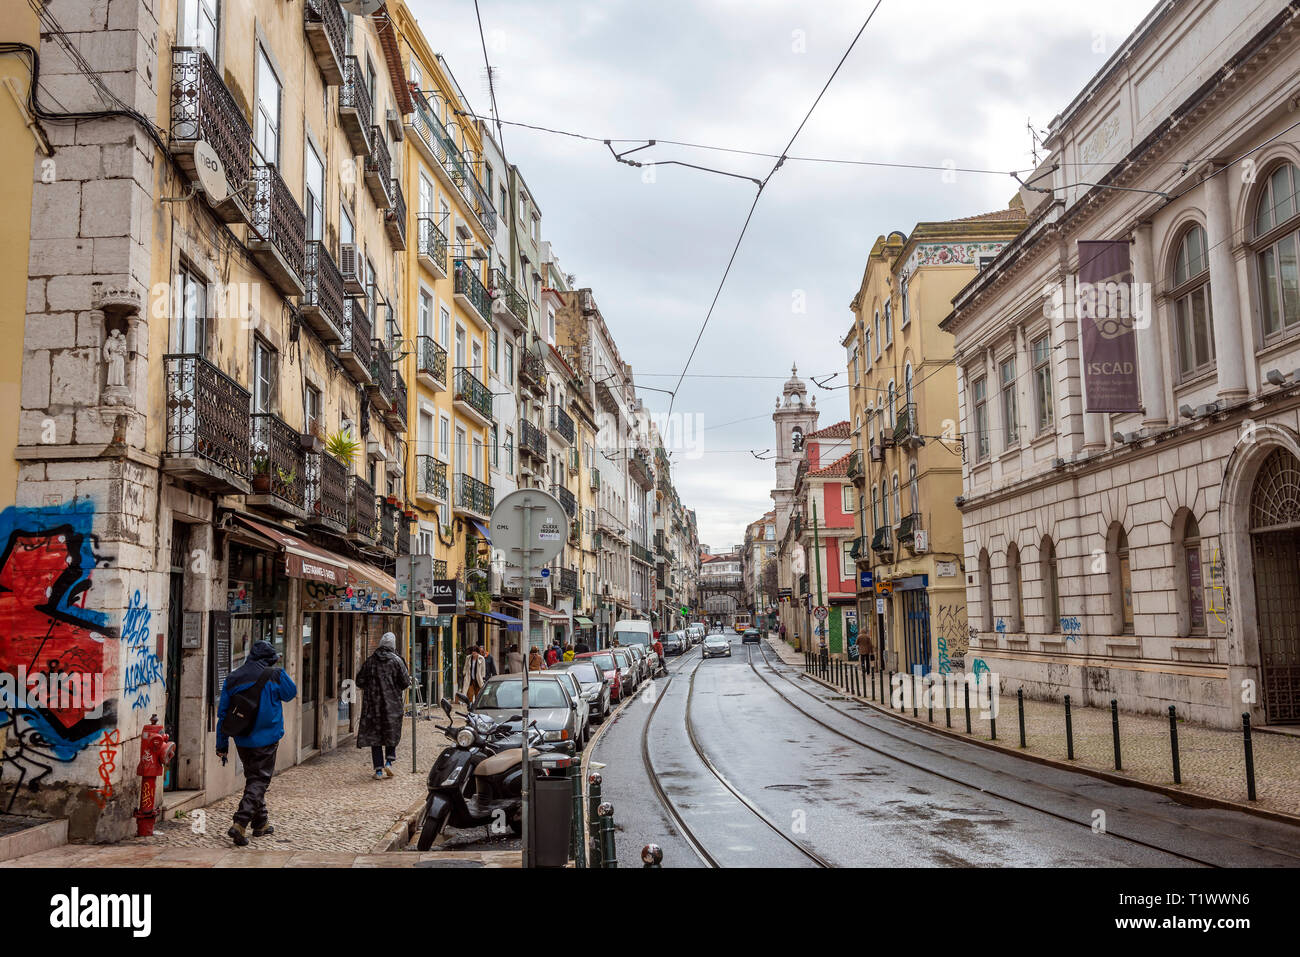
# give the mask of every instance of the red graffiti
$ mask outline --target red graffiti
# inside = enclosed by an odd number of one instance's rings
[[[114,792],[111,776],[116,769],[115,761],[118,749],[121,744],[120,729],[115,729],[110,732],[106,731],[99,744],[100,764],[98,770],[100,778],[103,782],[103,787],[91,791],[91,797],[102,810]]]

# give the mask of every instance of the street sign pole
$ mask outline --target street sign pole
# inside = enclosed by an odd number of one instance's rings
[[[415,638],[415,555],[408,555],[408,593],[407,597],[409,617],[408,634],[408,673],[414,673]],[[418,773],[416,733],[418,725],[417,714],[419,697],[416,684],[413,680],[410,685],[410,695],[411,705],[412,773]]]
[[[531,867],[530,840],[531,776],[530,769],[529,724],[529,679],[531,647],[530,615],[531,609],[531,497],[524,496],[521,509],[522,538],[521,557],[523,599],[522,606],[522,624],[525,648],[522,676],[522,717],[521,734],[522,764],[522,865],[525,869]]]

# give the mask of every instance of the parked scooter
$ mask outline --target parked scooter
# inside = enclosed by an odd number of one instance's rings
[[[417,846],[420,851],[428,850],[446,825],[460,828],[489,825],[496,821],[506,822],[516,836],[522,831],[522,755],[520,746],[502,747],[501,741],[516,734],[512,724],[523,720],[519,714],[499,723],[486,716],[467,711],[460,713],[467,723],[459,728],[449,724],[438,728],[454,743],[443,750],[429,772],[425,815]],[[533,745],[542,743],[543,735],[534,722],[528,729],[529,755],[534,758],[541,752]],[[444,697],[440,704],[450,722],[454,720],[451,703]],[[469,701],[463,694],[457,694],[457,700],[467,705]]]

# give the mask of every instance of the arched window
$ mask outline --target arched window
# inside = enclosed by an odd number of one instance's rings
[[[987,549],[981,549],[978,560],[978,569],[982,626],[982,630],[986,632],[993,632],[993,615],[991,569],[990,559]]]
[[[1172,525],[1172,539],[1174,547],[1175,579],[1178,594],[1179,630],[1181,635],[1205,634],[1205,623],[1204,588],[1200,553],[1201,537],[1198,523],[1193,513],[1188,508],[1180,508],[1174,517]]]
[[[1300,288],[1297,284],[1297,263],[1300,253],[1300,208],[1295,192],[1298,176],[1294,165],[1285,163],[1273,170],[1264,182],[1258,198],[1254,221],[1254,244],[1263,332],[1266,337],[1277,335],[1300,323]]]
[[[909,409],[914,400],[913,395],[913,370],[909,361],[905,366],[904,378],[905,394],[905,401]]]
[[[880,528],[879,497],[878,491],[873,484],[872,491],[872,527],[873,533]]]
[[[889,428],[893,429],[896,424],[896,390],[895,381],[891,379],[888,384],[886,397],[889,416]]]
[[[899,476],[897,472],[894,472],[892,480],[893,505],[895,521],[901,521],[902,517],[900,493]]]
[[[906,327],[910,320],[910,313],[908,289],[908,277],[904,276],[900,282],[901,318],[901,327]]]
[[[879,357],[881,353],[880,324],[880,315],[878,310],[874,315],[874,319],[873,323],[876,346],[875,356]]]
[[[1059,585],[1057,559],[1053,540],[1048,536],[1044,536],[1039,546],[1040,578],[1042,585],[1042,594],[1046,633],[1056,633],[1061,631],[1059,601]]]
[[[1008,631],[1015,633],[1024,632],[1024,627],[1021,574],[1019,548],[1015,542],[1008,545],[1006,556],[1007,590],[1009,609]]]
[[[1110,526],[1107,538],[1107,567],[1111,605],[1112,630],[1114,634],[1131,634],[1134,629],[1134,618],[1129,547],[1126,532],[1118,521]]]
[[[892,317],[891,308],[892,300],[887,300],[884,307],[884,325],[885,345],[892,345]]]
[[[882,511],[883,525],[890,525],[890,516],[888,486],[887,480],[882,480],[880,487],[880,492],[882,503]]]
[[[1178,371],[1182,380],[1213,367],[1214,355],[1207,242],[1204,228],[1194,224],[1184,232],[1179,242],[1173,266],[1170,295],[1172,301],[1177,344]]]
[[[909,465],[909,482],[910,488],[911,510],[913,514],[919,513],[919,484],[917,472],[917,464],[914,462]]]

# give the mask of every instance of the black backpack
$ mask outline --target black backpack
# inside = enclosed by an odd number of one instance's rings
[[[240,737],[247,736],[255,729],[263,690],[268,681],[278,673],[279,669],[265,667],[262,673],[252,685],[230,696],[227,712],[221,727],[222,733],[230,737]]]

